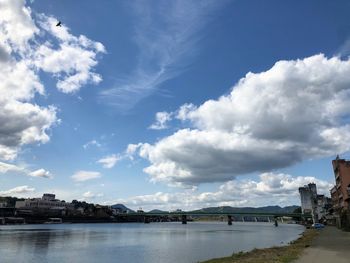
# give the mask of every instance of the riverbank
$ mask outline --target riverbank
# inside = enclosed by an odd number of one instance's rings
[[[255,249],[249,252],[244,252],[236,253],[231,256],[222,258],[212,259],[201,263],[264,263],[270,262],[279,263],[285,263],[292,262],[298,258],[301,254],[305,248],[310,246],[314,238],[319,234],[317,230],[307,229],[300,238],[290,243],[290,245],[281,247],[275,247],[263,249]],[[309,262],[315,262],[313,261],[306,261]]]
[[[345,232],[334,227],[327,227],[321,231],[319,235],[313,241],[310,247],[304,250],[300,258],[292,263],[307,263],[311,262],[324,263],[334,262],[341,263],[348,263],[350,258],[350,232]]]

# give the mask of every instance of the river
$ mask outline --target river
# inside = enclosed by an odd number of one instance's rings
[[[138,223],[100,224],[68,224],[46,225],[22,225],[0,226],[0,263],[14,262],[39,263],[53,262],[86,263],[95,262],[102,263],[106,262],[135,263],[191,263],[213,258],[231,255],[233,252],[246,251],[256,248],[263,248],[283,245],[298,238],[304,229],[301,225],[281,224],[276,228],[270,223],[248,223],[236,222],[230,227],[227,223],[211,222],[190,222],[185,226],[179,222],[173,223],[160,223],[142,224]]]

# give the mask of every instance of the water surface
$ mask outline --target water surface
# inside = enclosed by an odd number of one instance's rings
[[[243,223],[235,222],[231,227],[224,223],[218,223],[212,222],[208,223],[190,222],[186,225],[178,223],[162,223],[140,224],[136,223],[120,224],[76,224],[42,225],[0,226],[0,263],[15,262],[44,263],[48,262],[97,263],[112,262],[150,263],[191,263],[217,257],[229,256],[234,252],[250,250],[254,248],[262,248],[283,245],[297,238],[304,230],[303,226],[283,224],[276,228],[270,223]]]

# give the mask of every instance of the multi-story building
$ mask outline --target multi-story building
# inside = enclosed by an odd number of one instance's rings
[[[301,205],[302,213],[305,214],[311,214],[314,222],[318,222],[319,217],[317,213],[317,191],[316,184],[312,183],[309,184],[304,186],[305,187],[300,187],[299,190],[301,201]]]
[[[312,194],[308,186],[303,186],[305,187],[300,187],[299,190],[301,201],[301,205],[302,213],[305,214],[311,214],[312,212],[313,205],[312,202],[312,198],[313,200]]]
[[[325,196],[326,195],[321,195],[317,194],[317,189],[316,184],[312,183],[309,184],[299,188],[299,191],[301,199],[301,203],[302,213],[305,214],[311,214],[314,222],[317,222],[325,220],[330,208],[332,207],[330,198]]]
[[[316,213],[318,217],[319,221],[321,219],[325,219],[329,211],[332,207],[332,203],[331,198],[327,197],[324,195],[317,195],[317,200]]]
[[[346,210],[350,211],[350,160],[341,159],[337,155],[336,159],[332,160],[332,164],[336,183],[334,187],[330,191],[334,209],[337,211]]]
[[[55,199],[55,195],[53,194],[44,194],[42,198],[39,198],[27,199],[23,201],[17,201],[15,205],[15,208],[19,209],[23,209],[36,210],[34,209],[41,210],[46,210],[50,209],[52,210],[56,209],[57,210],[70,209],[74,209],[74,206],[70,203],[69,203]]]

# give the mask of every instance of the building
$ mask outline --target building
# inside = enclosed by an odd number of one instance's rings
[[[318,222],[317,209],[317,191],[316,184],[312,183],[309,184],[304,186],[305,187],[300,187],[299,190],[301,200],[301,204],[302,214],[311,214],[314,222]]]
[[[332,164],[335,178],[335,186],[330,190],[333,206],[335,211],[345,211],[343,210],[349,211],[350,209],[350,160],[341,159],[337,155],[336,159],[332,160]]]
[[[16,209],[27,210],[51,210],[62,211],[63,214],[65,210],[70,209],[70,210],[74,209],[74,208],[73,204],[62,201],[55,199],[55,195],[53,194],[45,194],[40,198],[27,199],[23,201],[16,201],[15,207]]]
[[[305,187],[300,187],[299,190],[301,201],[301,205],[302,213],[305,214],[311,214],[312,216],[313,222],[325,221],[331,207],[332,207],[331,200],[330,198],[325,196],[326,195],[321,195],[317,194],[317,188],[315,183],[310,183],[310,184],[303,186]]]
[[[7,207],[7,202],[0,202],[0,208],[4,208]]]
[[[43,195],[42,200],[49,201],[55,201],[56,199],[55,198],[55,194],[50,194],[46,193],[44,194]]]
[[[319,220],[322,219],[324,220],[329,213],[329,211],[332,207],[332,202],[331,198],[327,197],[324,195],[317,195],[317,200],[316,213],[318,217]]]

